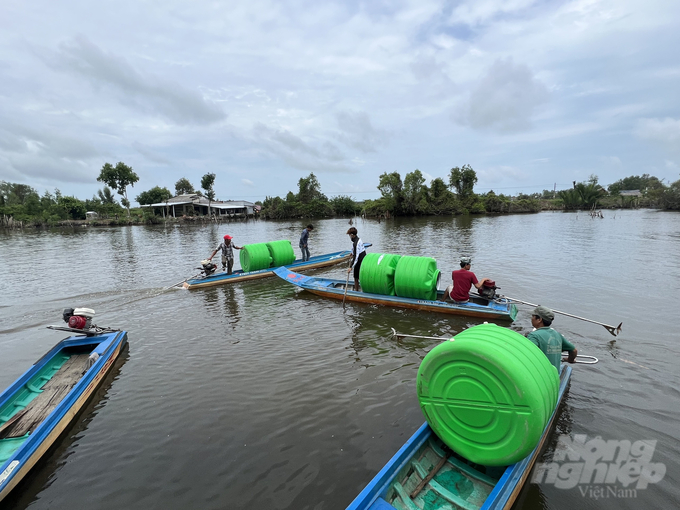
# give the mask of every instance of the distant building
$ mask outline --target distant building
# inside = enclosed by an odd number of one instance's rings
[[[621,205],[622,207],[626,205],[637,208],[639,206],[639,202],[642,195],[641,190],[620,190],[619,194],[621,198]]]
[[[247,201],[210,201],[206,198],[202,196],[194,194],[185,194],[171,198],[164,202],[142,205],[139,207],[146,208],[152,208],[161,215],[171,217],[179,217],[187,215],[208,215],[210,210],[211,213],[219,217],[241,217],[252,216],[255,211],[255,204]]]
[[[98,218],[98,213],[94,211],[89,211],[87,212],[86,213],[86,219],[89,220]]]

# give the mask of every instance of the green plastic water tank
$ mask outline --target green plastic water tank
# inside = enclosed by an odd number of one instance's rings
[[[262,269],[269,268],[272,260],[266,243],[256,243],[252,244],[244,245],[240,251],[240,260],[241,266],[244,272],[254,271]]]
[[[295,254],[293,249],[289,240],[280,240],[266,243],[270,256],[272,260],[271,267],[285,266],[295,261]]]
[[[394,279],[395,270],[401,255],[389,254],[367,253],[361,263],[359,278],[361,287],[364,292],[395,296]]]
[[[397,296],[418,299],[436,300],[437,296],[437,289],[440,277],[440,272],[437,268],[437,264],[435,259],[428,257],[402,256],[399,260],[396,267],[394,281],[395,291]]]
[[[425,356],[417,374],[417,393],[421,408],[431,428],[453,450],[474,463],[491,466],[505,466],[523,459],[536,447],[556,405],[559,386],[559,377],[555,368],[533,343],[517,332],[492,324],[483,324],[468,329],[434,348]]]

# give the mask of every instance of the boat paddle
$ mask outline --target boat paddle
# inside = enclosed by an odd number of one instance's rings
[[[554,313],[563,315],[588,322],[589,322],[603,326],[608,332],[614,336],[618,335],[622,329],[622,322],[616,327],[600,322],[589,319],[571,314],[564,312],[552,309]],[[507,296],[502,296],[502,295],[498,297],[504,298],[511,301],[523,304],[530,306],[540,306],[535,304],[534,304],[514,298]]]
[[[395,329],[391,327],[393,338],[398,340],[404,338],[411,338],[428,339],[439,340],[443,341],[448,340],[453,337],[441,337],[427,336],[415,335],[403,334],[397,333]]]
[[[345,302],[347,293],[349,277],[350,271],[347,271],[346,283],[345,284],[345,289],[343,297],[343,311],[345,307]]]
[[[187,280],[196,278],[198,276],[202,274],[200,273],[199,273],[195,275],[184,279],[181,281],[175,284],[165,288],[164,290],[167,290],[178,286],[182,284],[187,281]]]

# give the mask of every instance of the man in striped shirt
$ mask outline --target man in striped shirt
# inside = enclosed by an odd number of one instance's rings
[[[234,238],[229,235],[225,235],[223,242],[222,241],[207,260],[211,260],[218,251],[222,251],[222,266],[223,272],[226,268],[228,275],[232,274],[232,270],[234,262],[234,257],[233,248],[238,249],[243,249],[230,242]]]

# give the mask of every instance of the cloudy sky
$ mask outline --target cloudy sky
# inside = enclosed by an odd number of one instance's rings
[[[450,168],[470,164],[478,174],[477,192],[494,191],[508,194],[565,188],[596,173],[604,186],[626,176],[647,173],[672,182],[680,178],[680,2],[664,0],[482,0],[448,1],[418,0],[326,1],[250,0],[246,2],[151,0],[1,0],[0,5],[0,180],[29,184],[41,192],[58,188],[65,194],[89,199],[103,185],[95,180],[103,164],[122,161],[133,167],[141,179],[129,192],[130,198],[159,184],[174,191],[174,183],[183,176],[199,187],[202,174],[215,172],[217,198],[256,200],[297,190],[297,180],[314,172],[327,196],[343,194],[359,199],[376,198],[380,173],[397,171],[403,176],[418,168],[428,179],[447,178]]]

